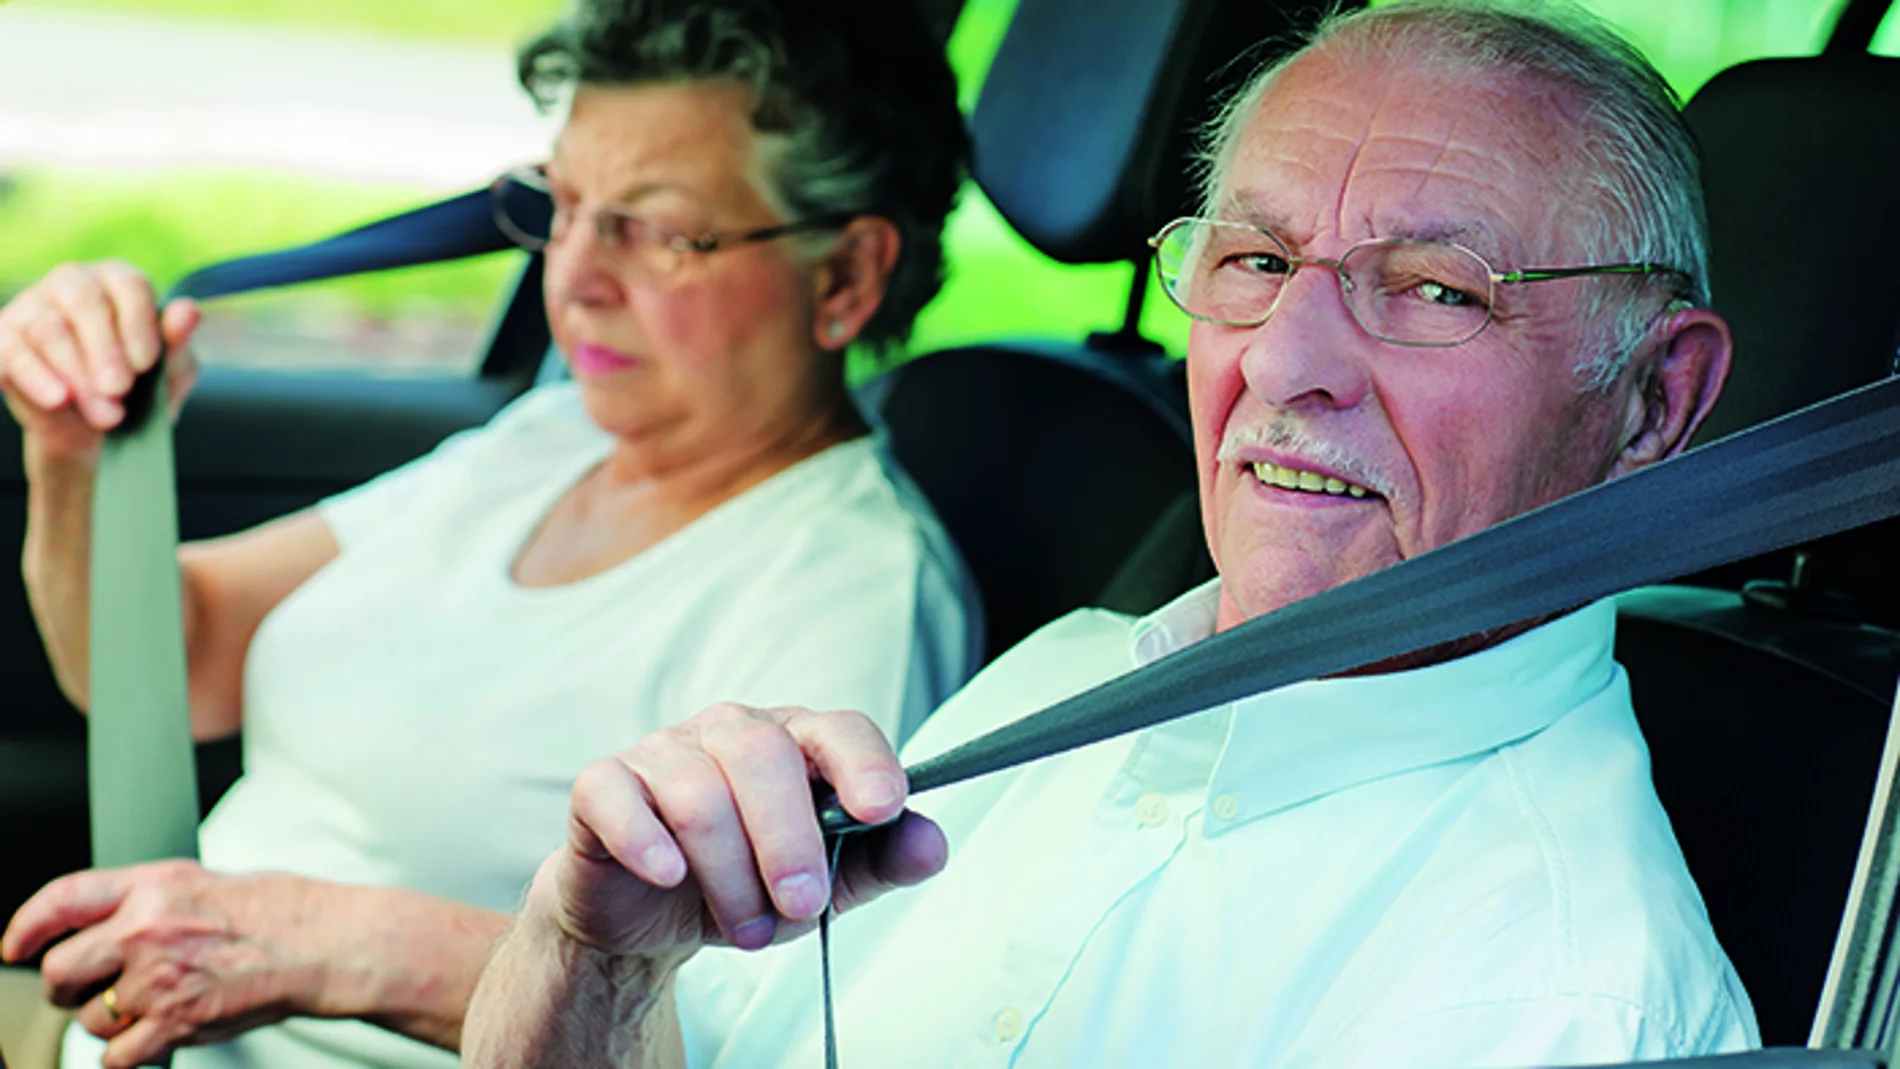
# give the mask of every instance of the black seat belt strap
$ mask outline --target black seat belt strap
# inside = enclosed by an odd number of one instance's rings
[[[1428,553],[1266,614],[907,769],[913,794],[975,778],[1300,681],[1325,676],[1575,608],[1616,592],[1739,560],[1900,514],[1900,379],[1889,378],[1545,506]],[[827,945],[821,947],[828,1069],[837,1069],[832,1019],[833,991]],[[820,809],[820,826],[835,840],[862,828],[834,802]],[[1895,959],[1882,955],[1883,992],[1896,990]],[[1893,902],[1884,899],[1870,906],[1885,924]],[[1881,1006],[1883,1024],[1900,1008]]]
[[[1299,681],[1324,676],[1574,608],[1611,594],[1808,541],[1900,513],[1900,379],[1889,379],[1831,399],[1545,506],[1389,568],[1285,606],[907,769],[912,792],[922,792],[1038,759]],[[820,815],[825,831],[835,833],[859,827],[834,804]]]

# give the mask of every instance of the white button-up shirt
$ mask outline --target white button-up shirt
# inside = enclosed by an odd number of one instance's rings
[[[897,1066],[1456,1066],[1568,1064],[1682,1056],[1758,1045],[1751,1007],[1713,932],[1654,792],[1623,673],[1612,659],[1614,608],[1600,602],[1471,656],[1408,672],[1306,682],[915,799],[947,831],[953,854],[944,875],[840,918],[832,931],[840,1057],[845,1069]],[[913,762],[1211,634],[1218,587],[1209,584],[1142,621],[1086,610],[1049,626],[992,666],[927,722],[904,756]],[[699,1067],[822,1066],[817,941],[809,939],[761,953],[703,951],[682,973],[678,996],[690,1063]]]

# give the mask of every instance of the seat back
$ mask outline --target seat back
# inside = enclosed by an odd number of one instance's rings
[[[1716,929],[1754,1002],[1765,1043],[1806,1043],[1846,902],[1900,669],[1900,634],[1861,621],[1900,626],[1900,530],[1888,522],[1693,578],[1725,590],[1682,586],[1633,592],[1621,598],[1617,655],[1630,674],[1636,708],[1652,752],[1655,783]],[[1850,0],[1822,57],[1745,62],[1714,77],[1684,109],[1704,156],[1715,306],[1733,326],[1738,351],[1728,385],[1697,441],[1712,440],[1891,374],[1900,332],[1900,261],[1882,251],[1900,240],[1900,204],[1891,195],[1900,160],[1900,62],[1864,54],[1888,0]],[[1827,586],[1853,595],[1829,597]]]
[[[1894,373],[1900,337],[1900,206],[1900,122],[1900,60],[1868,56],[1864,50],[1887,0],[1854,0],[1824,55],[1748,62],[1724,71],[1699,91],[1684,111],[1703,151],[1711,237],[1711,281],[1716,307],[1734,327],[1737,350],[1730,381],[1698,440],[1710,440]],[[1890,521],[1805,548],[1804,584],[1851,594],[1864,619],[1900,627],[1900,525]],[[1792,551],[1723,570],[1710,580],[1731,587],[1753,578],[1787,578],[1791,572]]]
[[[930,501],[961,551],[984,600],[988,655],[998,654],[1050,619],[1086,604],[1144,613],[1208,574],[1196,510],[1186,534],[1199,554],[1174,558],[1173,580],[1151,584],[1134,597],[1108,598],[1115,576],[1175,500],[1196,500],[1192,454],[1183,414],[1168,395],[1179,379],[1158,368],[1146,383],[1116,374],[1117,365],[1071,362],[1072,349],[1001,343],[934,353],[881,378],[867,394],[887,429],[893,453]]]
[[[1768,1045],[1806,1044],[1844,908],[1869,808],[1900,666],[1900,635],[1872,627],[1835,623],[1789,628],[1783,613],[1747,602],[1736,592],[1666,586],[1635,591],[1620,597],[1616,655],[1630,676],[1633,701],[1651,752],[1655,784],[1715,929],[1753,1001],[1763,1040]]]
[[[1214,114],[1216,98],[1251,74],[1253,45],[1284,36],[1295,20],[1316,18],[1324,0],[1267,5],[1247,0],[1153,0],[1108,11],[1092,0],[1021,0],[993,61],[972,118],[976,180],[1008,223],[1045,255],[1070,264],[1132,262],[1138,265],[1122,330],[1085,339],[1001,340],[920,355],[883,376],[864,395],[889,432],[896,454],[931,501],[965,554],[986,603],[990,652],[1004,650],[1037,626],[1078,606],[1095,604],[1142,613],[1212,572],[1199,530],[1196,480],[1182,369],[1135,329],[1147,287],[1148,236],[1193,205],[1192,154],[1197,129]]]

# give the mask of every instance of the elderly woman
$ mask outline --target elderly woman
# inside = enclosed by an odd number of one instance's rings
[[[567,116],[549,163],[514,177],[549,191],[554,213],[546,232],[546,308],[575,382],[537,390],[423,460],[298,515],[180,552],[195,737],[244,732],[246,773],[202,827],[204,866],[176,863],[74,874],[49,885],[15,915],[0,950],[16,963],[46,950],[40,973],[54,1003],[79,1007],[64,1063],[112,1066],[141,1065],[178,1046],[175,1066],[453,1065],[464,1008],[485,956],[538,863],[565,833],[568,786],[588,761],[723,698],[764,705],[797,699],[870,710],[899,738],[970,673],[979,644],[973,589],[932,514],[868,431],[843,382],[844,348],[898,341],[940,282],[940,233],[967,156],[952,74],[910,5],[882,0],[591,0],[521,53],[524,88]],[[185,387],[197,310],[183,301],[158,311],[145,280],[125,266],[62,267],[0,312],[0,384],[25,433],[32,496],[24,568],[45,642],[67,694],[85,707],[87,530],[93,465],[134,375],[171,351],[168,371]]]

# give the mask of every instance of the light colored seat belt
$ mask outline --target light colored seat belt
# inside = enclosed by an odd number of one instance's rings
[[[93,864],[102,868],[197,855],[197,780],[188,704],[188,676],[179,570],[175,462],[163,374],[142,376],[127,402],[127,420],[107,437],[95,480],[89,602],[88,786]],[[196,272],[175,287],[170,297],[209,298],[337,276],[465,257],[514,247],[495,225],[490,191],[482,189],[308,246],[221,264]]]
[[[99,867],[123,866],[160,859],[197,857],[198,804],[194,754],[190,734],[181,593],[177,557],[177,514],[173,453],[164,380],[154,375],[139,386],[145,395],[128,404],[128,421],[106,439],[95,482],[90,584],[88,775],[93,864]]]

